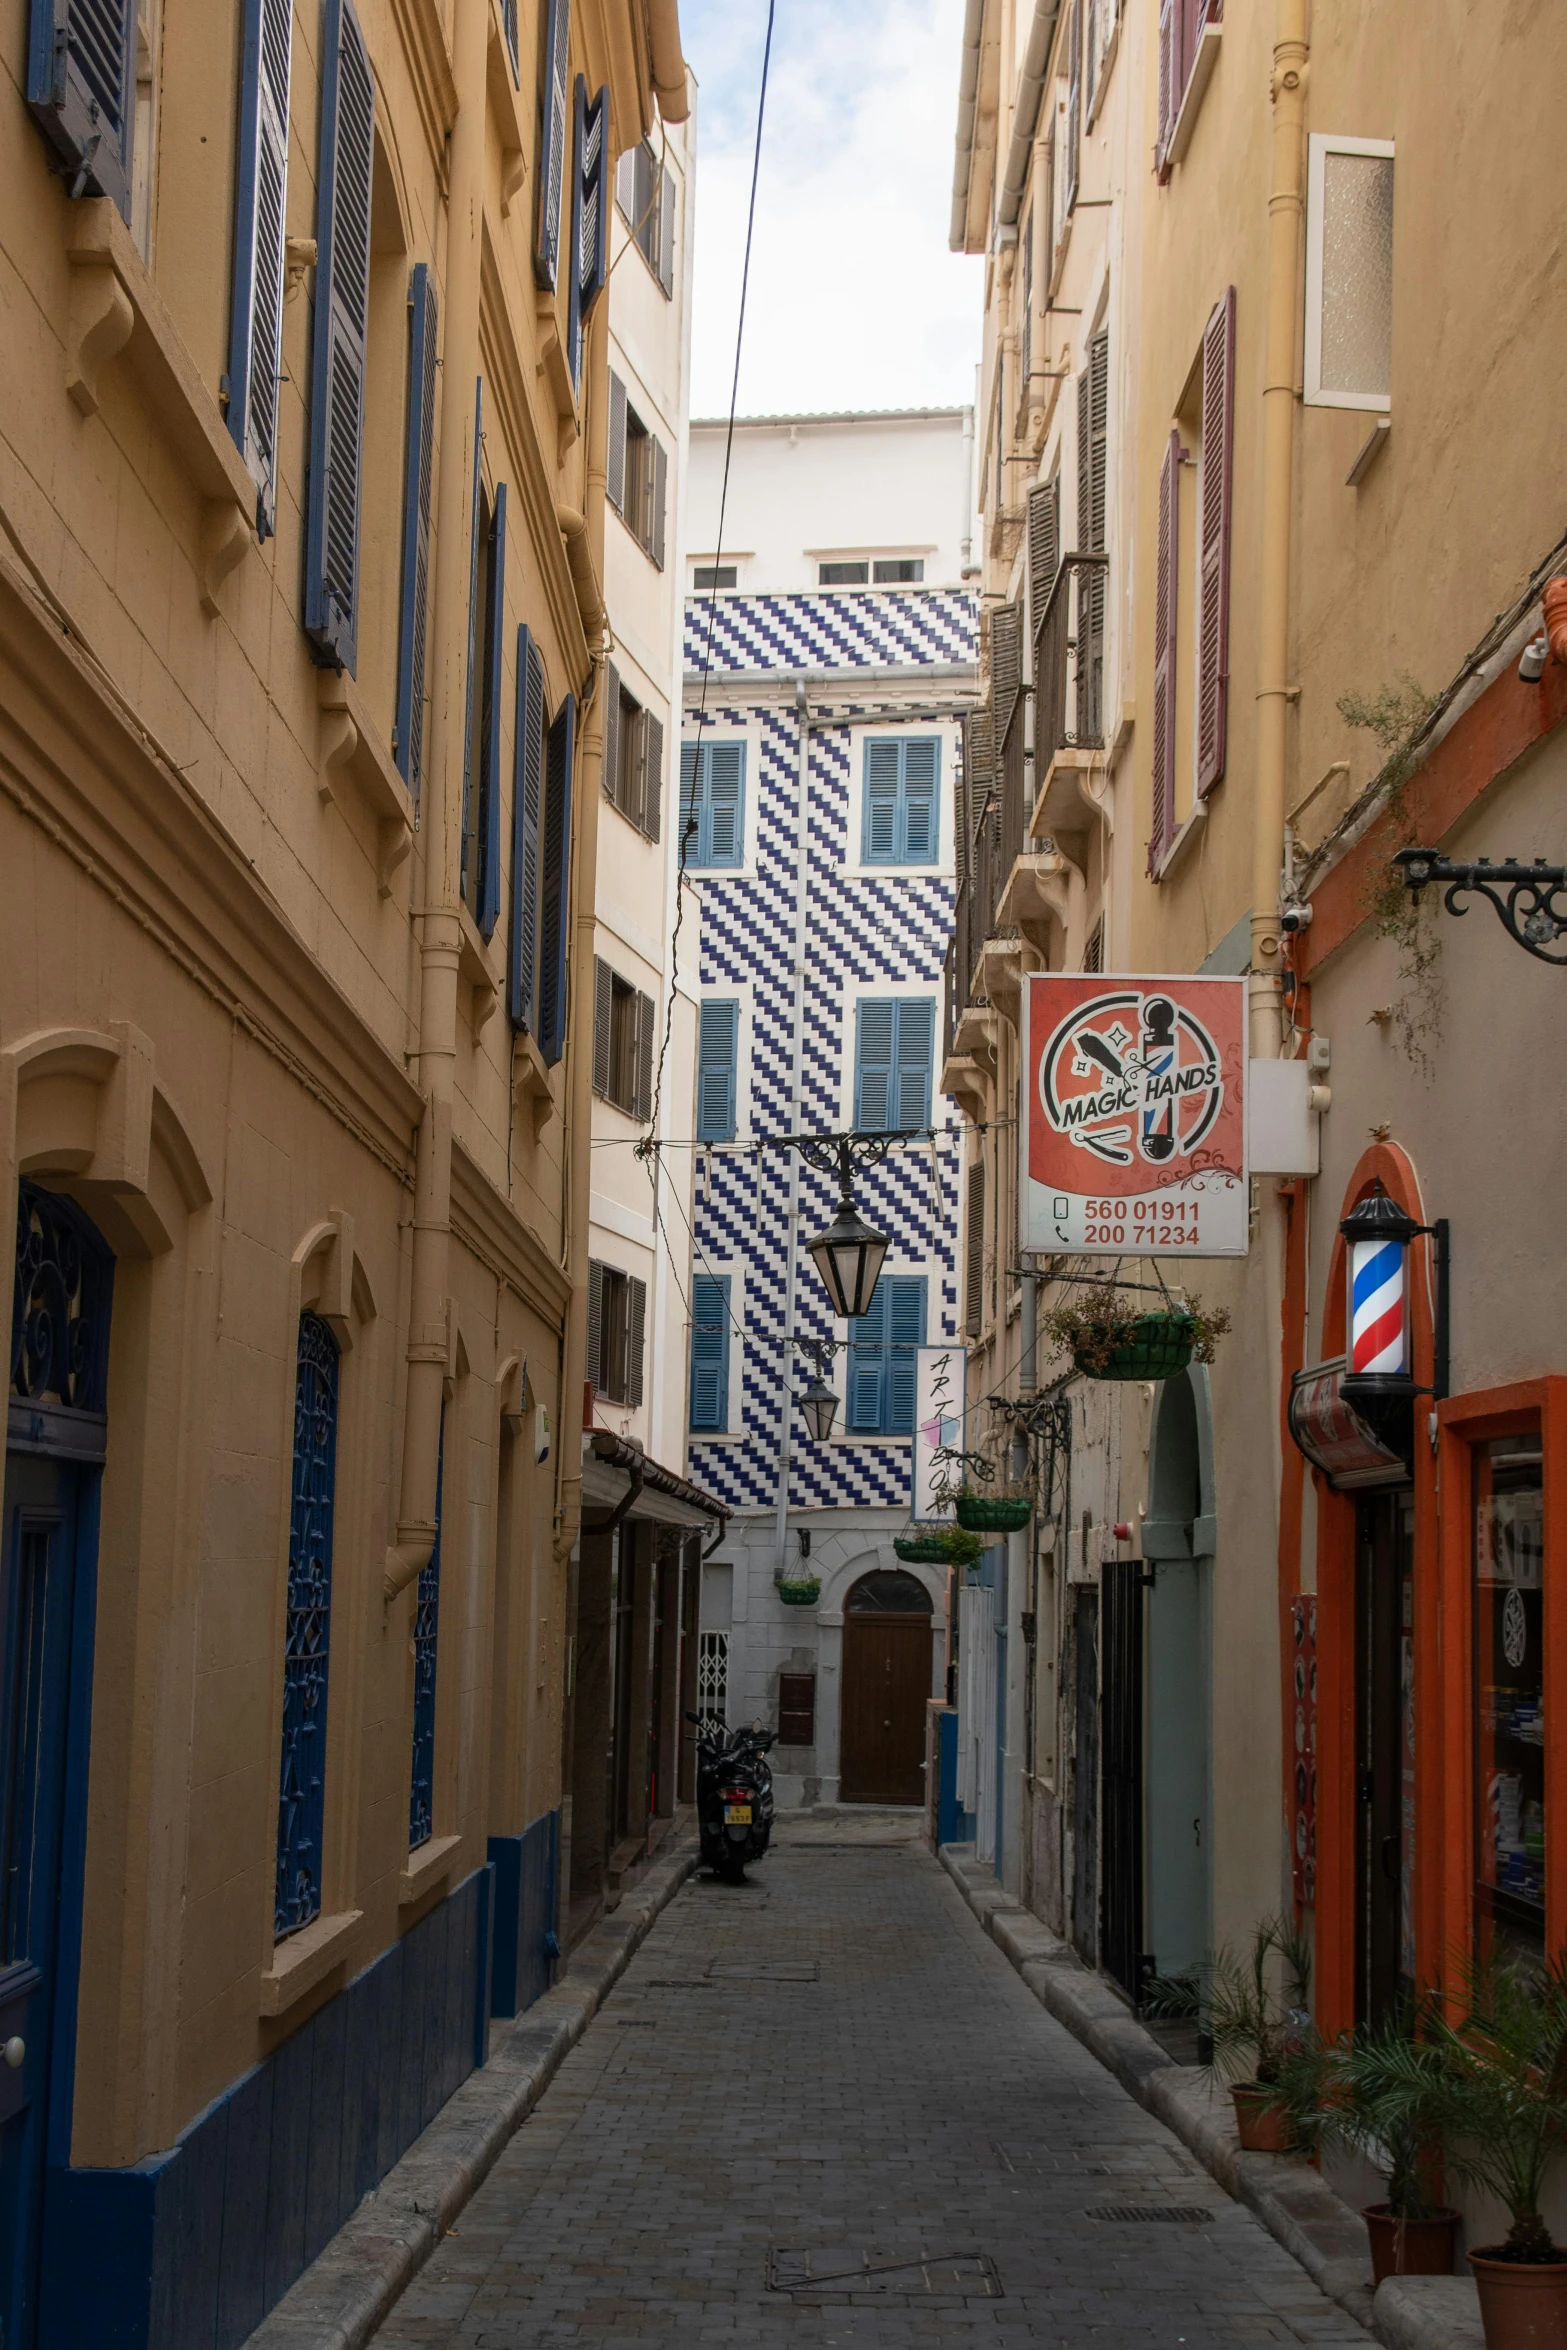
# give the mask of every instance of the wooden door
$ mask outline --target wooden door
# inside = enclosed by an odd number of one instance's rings
[[[931,1694],[932,1636],[930,1615],[848,1612],[844,1619],[840,1751],[840,1796],[843,1801],[916,1804],[924,1801],[925,1707]]]

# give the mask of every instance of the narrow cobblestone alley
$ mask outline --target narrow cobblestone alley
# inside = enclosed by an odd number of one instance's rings
[[[550,2345],[835,2345],[1147,2343],[1171,2350],[1232,2343],[1365,2341],[1360,2330],[1039,2005],[971,1918],[938,1864],[895,1823],[787,1829],[749,1887],[733,1891],[699,1875],[681,1891],[478,2195],[375,2339],[384,2350],[434,2344],[504,2350]]]

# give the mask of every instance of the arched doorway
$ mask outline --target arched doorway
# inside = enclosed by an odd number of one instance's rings
[[[0,2072],[0,2338],[22,2350],[36,2340],[45,2167],[63,2164],[69,2147],[83,1879],[99,1483],[105,1454],[108,1333],[114,1259],[77,1203],[24,1181],[20,1185],[0,1556],[0,1836],[6,1864],[0,1888],[0,2038],[23,2052]]]
[[[840,1738],[840,1798],[846,1802],[914,1804],[924,1801],[925,1710],[932,1691],[931,1597],[917,1578],[906,1572],[879,1568],[858,1579],[845,1600]]]
[[[1211,1629],[1214,1526],[1212,1425],[1206,1370],[1197,1365],[1162,1384],[1156,1409],[1150,1465],[1149,1503],[1141,1547],[1154,1577],[1148,1593],[1145,1789],[1147,1918],[1144,1945],[1161,1974],[1177,1973],[1202,1960],[1211,1948]]]

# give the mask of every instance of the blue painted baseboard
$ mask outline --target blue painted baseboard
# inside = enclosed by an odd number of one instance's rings
[[[491,2013],[511,2017],[528,2009],[554,1982],[557,1954],[554,1936],[560,1811],[554,1809],[535,1820],[520,1836],[491,1836],[486,1853],[495,1875],[495,1905]]]
[[[236,2350],[487,2052],[494,1869],[478,1869],[274,2052],[235,2083],[187,2127],[173,2148],[126,2169],[54,2170],[46,2182],[39,2340],[60,2350]]]
[[[964,1816],[957,1797],[957,1771],[959,1719],[955,1710],[945,1710],[938,1716],[938,1741],[937,1845],[961,1841]]]

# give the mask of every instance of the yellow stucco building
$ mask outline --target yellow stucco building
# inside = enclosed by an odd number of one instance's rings
[[[5,1493],[7,1866],[0,2024],[24,2054],[4,2072],[0,2260],[8,2348],[96,2340],[239,2342],[484,2052],[490,2013],[513,2013],[549,1981],[561,1816],[568,1568],[580,1508],[592,982],[607,407],[605,248],[614,159],[688,104],[673,0],[31,0],[0,16],[4,276],[0,472],[0,1172],[18,1236]]]

